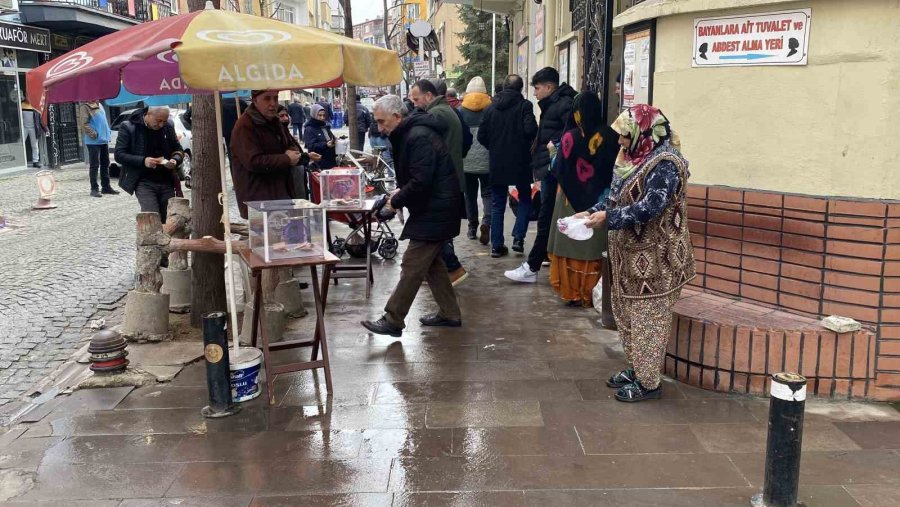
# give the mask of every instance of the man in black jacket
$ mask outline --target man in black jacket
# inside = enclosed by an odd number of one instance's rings
[[[291,122],[293,136],[298,139],[302,136],[303,126],[305,122],[306,118],[305,112],[299,96],[293,96],[293,102],[287,107]]]
[[[541,204],[538,220],[537,234],[526,263],[516,269],[505,272],[505,276],[511,280],[528,283],[536,282],[536,276],[547,256],[547,248],[557,189],[557,182],[549,170],[551,159],[549,149],[551,145],[558,143],[564,133],[575,125],[572,115],[574,98],[578,93],[566,83],[559,85],[559,73],[551,67],[545,67],[534,74],[531,82],[541,110],[541,118],[533,150],[532,166],[534,179],[541,182]]]
[[[538,127],[533,113],[533,105],[521,95],[525,84],[519,75],[509,75],[505,81],[503,90],[485,112],[477,135],[479,143],[488,149],[492,200],[491,219],[492,258],[497,258],[509,254],[503,238],[508,186],[515,185],[519,196],[519,204],[513,234],[513,250],[524,253],[524,240],[527,230],[531,208],[531,148]]]
[[[119,181],[120,187],[128,193],[136,196],[142,212],[156,212],[160,214],[161,221],[165,223],[168,200],[175,196],[177,176],[174,170],[183,162],[184,154],[173,125],[169,120],[169,107],[150,107],[137,111],[121,125],[114,150],[115,160],[122,166],[122,174]]]
[[[374,122],[372,118],[372,114],[361,102],[361,98],[359,95],[355,95],[355,99],[357,112],[357,141],[353,148],[358,151],[363,151],[365,143],[365,136]]]
[[[420,319],[422,326],[461,327],[461,312],[441,252],[444,243],[460,233],[459,211],[462,204],[457,175],[447,147],[442,138],[443,124],[430,114],[417,110],[409,113],[400,98],[394,95],[387,95],[376,102],[374,116],[382,133],[389,135],[393,149],[398,188],[391,195],[387,206],[394,209],[407,208],[410,214],[400,238],[410,240],[402,261],[400,279],[385,307],[385,315],[376,321],[363,321],[362,325],[373,333],[400,337],[405,326],[405,319],[423,281],[427,281],[439,308],[438,312]]]

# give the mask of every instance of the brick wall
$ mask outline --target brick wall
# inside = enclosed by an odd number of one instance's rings
[[[691,184],[688,192],[690,224],[699,274],[692,285],[709,293],[739,297],[762,305],[816,318],[834,314],[851,317],[876,329],[876,384],[871,396],[884,399],[900,397],[900,203],[880,201],[813,197]]]

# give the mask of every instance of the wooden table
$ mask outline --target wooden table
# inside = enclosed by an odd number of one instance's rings
[[[361,278],[365,278],[365,298],[370,298],[371,287],[374,282],[374,278],[372,266],[372,254],[370,246],[372,239],[371,226],[374,215],[373,207],[376,199],[368,199],[363,201],[363,206],[349,207],[325,206],[326,215],[346,214],[347,215],[357,214],[362,216],[363,225],[364,243],[366,247],[366,258],[364,266],[354,265],[347,265],[335,266],[333,277],[336,284],[338,279]],[[331,241],[330,224],[327,228],[327,233],[329,241]]]
[[[274,395],[273,384],[277,375],[320,368],[324,369],[327,391],[332,394],[332,383],[324,318],[324,314],[331,273],[340,259],[328,252],[321,256],[304,257],[274,260],[268,263],[245,247],[238,252],[241,258],[256,278],[254,301],[254,310],[252,322],[251,345],[256,348],[258,331],[261,329],[262,340],[261,346],[264,357],[266,384],[270,404],[274,404]],[[309,267],[316,311],[316,323],[314,335],[311,340],[295,340],[278,342],[270,345],[265,318],[265,311],[261,312],[262,304],[262,272],[267,269],[294,268]],[[276,366],[270,360],[273,351],[299,348],[312,347],[311,360]],[[318,266],[325,266],[321,286],[318,280]],[[318,352],[321,345],[322,359],[318,359]]]

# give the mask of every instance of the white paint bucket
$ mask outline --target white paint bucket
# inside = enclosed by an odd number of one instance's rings
[[[235,402],[242,402],[251,400],[257,397],[261,393],[260,384],[260,373],[263,356],[261,350],[250,347],[239,347],[237,354],[234,354],[233,349],[230,357],[230,382],[232,394],[232,400]]]

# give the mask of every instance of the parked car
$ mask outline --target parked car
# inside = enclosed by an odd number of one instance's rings
[[[185,153],[185,156],[180,175],[186,186],[190,189],[192,145],[192,134],[189,122],[185,121],[183,117],[186,111],[179,109],[171,109],[170,114],[170,120],[173,122],[178,139]],[[130,109],[123,112],[116,117],[111,125],[110,148],[110,177],[119,177],[121,169],[114,159],[114,149],[119,129],[122,123],[139,109]]]

